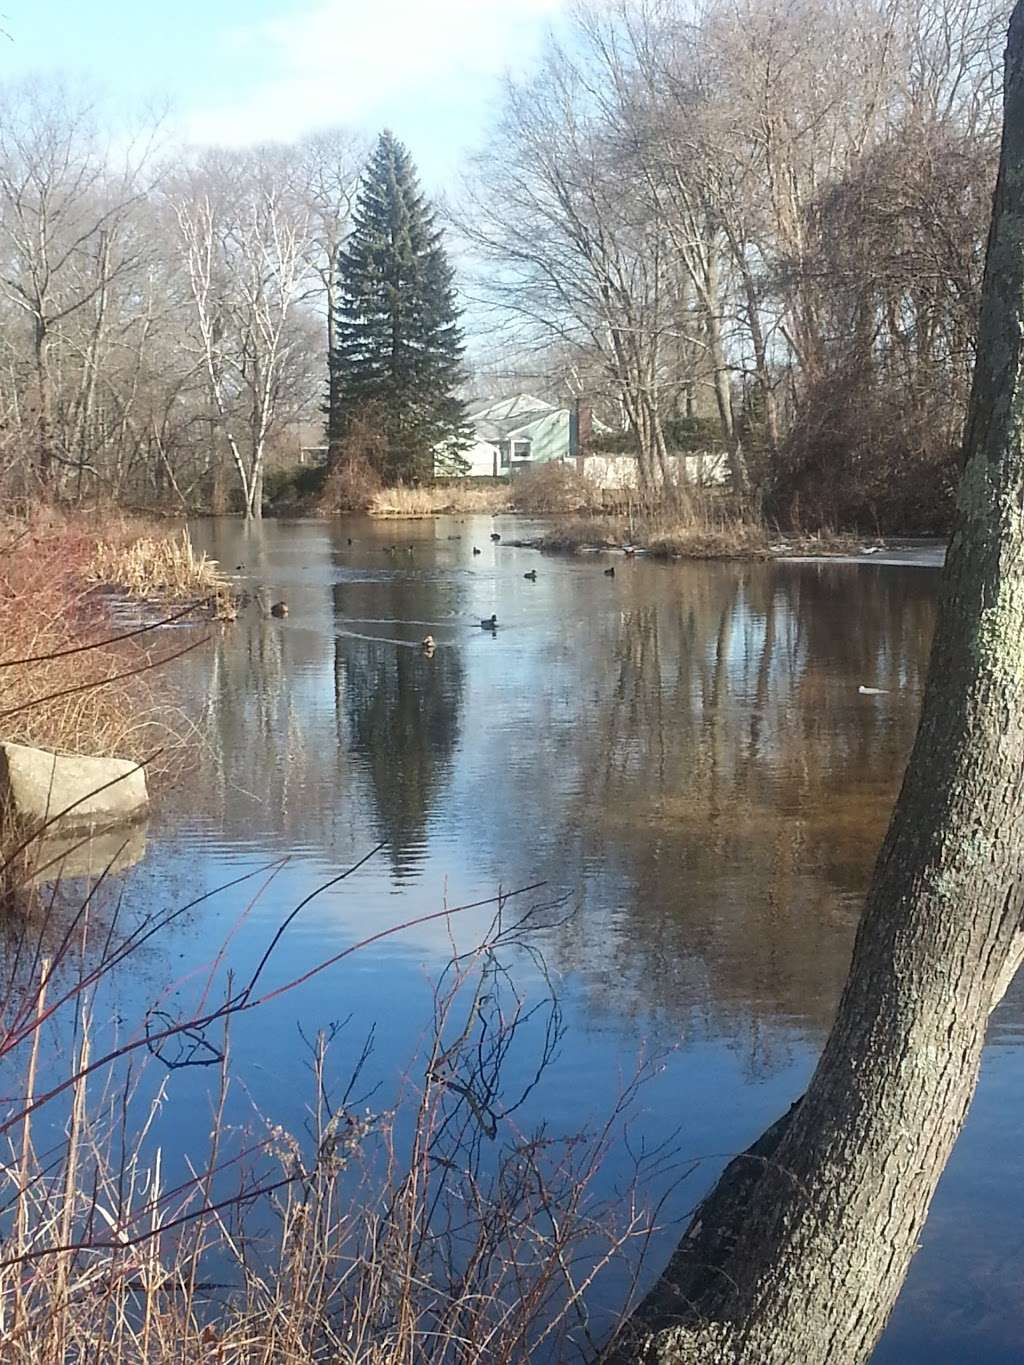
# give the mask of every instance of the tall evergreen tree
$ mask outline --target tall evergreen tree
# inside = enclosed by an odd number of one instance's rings
[[[451,271],[433,213],[418,186],[415,169],[406,149],[388,130],[381,134],[360,186],[351,235],[338,260],[338,299],[334,350],[330,357],[329,435],[332,450],[340,449],[356,421],[370,423],[384,435],[378,471],[384,479],[414,481],[431,477],[436,463],[447,471],[460,472],[467,467],[459,452],[467,440],[465,410],[454,392],[460,381],[463,345]]]

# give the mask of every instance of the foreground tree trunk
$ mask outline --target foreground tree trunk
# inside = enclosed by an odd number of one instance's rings
[[[877,863],[835,1023],[806,1095],[743,1157],[732,1164],[697,1215],[665,1275],[612,1352],[615,1360],[730,1365],[852,1365],[868,1360],[900,1291],[936,1188],[974,1093],[989,1013],[1021,959],[1024,858],[1024,110],[1024,0],[1018,0],[1012,17],[1006,59],[1005,124],[987,259],[978,357],[972,394],[957,524],[950,545],[921,723],[901,793]]]

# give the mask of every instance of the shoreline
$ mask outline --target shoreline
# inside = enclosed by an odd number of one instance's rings
[[[927,567],[938,567],[944,557],[946,538],[899,536],[880,538],[862,538],[845,534],[822,536],[774,536],[762,542],[736,533],[732,527],[719,530],[711,528],[654,537],[646,544],[641,536],[634,541],[557,533],[522,539],[504,539],[500,544],[550,554],[611,554],[669,562],[690,561],[749,562],[782,561],[872,563],[896,565],[919,563]]]

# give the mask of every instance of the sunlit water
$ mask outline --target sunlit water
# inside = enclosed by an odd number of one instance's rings
[[[558,1056],[517,1121],[568,1133],[605,1117],[643,1058],[662,1058],[642,1092],[633,1135],[704,1160],[671,1207],[682,1218],[732,1154],[744,1147],[802,1090],[823,1040],[842,983],[862,895],[913,736],[933,619],[935,552],[858,563],[662,564],[607,556],[547,557],[491,541],[530,533],[521,521],[444,518],[422,522],[199,523],[193,538],[250,586],[290,606],[284,621],[250,610],[175,669],[208,738],[197,769],[159,798],[142,862],[122,877],[126,905],[179,904],[257,869],[275,868],[200,904],[111,987],[110,1011],[128,1018],[141,1000],[184,998],[230,933],[226,962],[244,979],[282,919],[305,895],[380,844],[380,851],[348,880],[313,900],[289,927],[267,970],[266,983],[284,982],[356,941],[427,914],[542,881],[528,902],[565,900],[532,934],[555,978],[568,1029]],[[1019,1138],[1021,995],[1015,991],[998,1012],[971,1118],[943,1181],[903,1296],[876,1357],[879,1362],[1017,1361],[1024,1259],[1024,1158]],[[429,1016],[432,982],[453,951],[485,931],[491,908],[412,926],[365,949],[235,1025],[232,1053],[244,1110],[301,1130],[310,1095],[302,1035],[345,1020],[334,1057],[340,1071],[375,1028],[372,1072],[386,1095],[413,1055]],[[200,1151],[210,1122],[202,1074],[171,1072],[162,1132],[168,1148]],[[651,1253],[653,1275],[679,1230],[669,1226]],[[524,992],[540,989],[528,959],[515,958]],[[478,623],[495,612],[500,626],[493,636]],[[428,632],[438,644],[430,658],[419,647]]]

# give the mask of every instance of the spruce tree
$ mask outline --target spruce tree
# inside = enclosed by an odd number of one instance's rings
[[[405,147],[387,130],[381,134],[362,181],[354,214],[352,233],[338,260],[338,298],[334,349],[330,357],[329,434],[332,452],[343,451],[346,436],[357,422],[374,427],[382,436],[377,472],[386,480],[418,481],[432,476],[436,464],[447,472],[463,472],[467,466],[460,453],[468,438],[464,406],[454,393],[461,380],[462,339],[451,270],[432,211],[419,188],[413,163]]]

